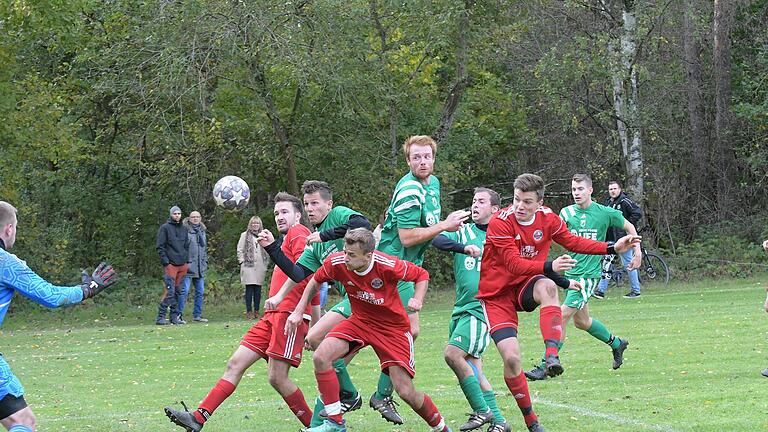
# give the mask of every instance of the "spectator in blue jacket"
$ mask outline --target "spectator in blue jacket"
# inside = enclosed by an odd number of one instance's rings
[[[97,294],[117,280],[114,269],[103,261],[90,276],[84,272],[82,276],[82,284],[75,286],[58,286],[50,284],[31,270],[24,261],[8,251],[15,243],[17,228],[17,212],[15,207],[4,201],[0,201],[0,326],[5,317],[12,299],[16,292],[45,307],[54,308],[76,304]],[[19,379],[14,375],[4,357],[0,353],[0,422],[9,432],[33,432],[36,427],[36,418],[24,398],[24,389]]]

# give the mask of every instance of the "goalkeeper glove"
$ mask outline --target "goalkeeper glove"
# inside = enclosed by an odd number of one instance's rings
[[[115,283],[117,279],[115,271],[113,267],[105,262],[101,262],[91,275],[88,275],[84,270],[82,276],[82,283],[81,287],[83,291],[83,300],[93,297],[106,288]]]

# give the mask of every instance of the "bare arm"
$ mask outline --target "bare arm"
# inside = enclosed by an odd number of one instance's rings
[[[462,223],[468,219],[470,213],[464,210],[460,210],[449,214],[445,220],[441,221],[434,225],[426,227],[402,228],[398,228],[398,234],[401,244],[405,247],[410,247],[430,241],[435,237],[444,231],[455,232],[460,228]]]
[[[295,333],[298,326],[303,320],[304,312],[311,299],[318,291],[319,284],[313,277],[306,286],[302,295],[293,312],[289,316],[286,321],[284,329],[284,333],[287,335],[291,335]]]
[[[287,294],[298,284],[289,278],[281,287],[279,291],[273,296],[269,298],[265,301],[264,306],[265,310],[276,310],[278,306],[287,295]]]

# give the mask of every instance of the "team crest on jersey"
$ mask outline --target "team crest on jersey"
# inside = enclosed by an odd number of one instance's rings
[[[583,229],[586,225],[586,222],[588,222],[584,219],[582,219],[581,221],[580,219],[580,224]]]
[[[538,229],[534,231],[533,236],[534,240],[536,241],[540,241],[543,237],[543,232],[540,230]]]
[[[431,197],[432,205],[435,207],[437,207],[437,198],[434,196]]]
[[[383,281],[379,278],[374,278],[371,282],[371,287],[375,289],[379,289],[384,285]]]
[[[467,256],[464,261],[464,265],[466,270],[473,270],[476,264],[476,259],[470,256]]]
[[[426,222],[428,226],[432,226],[433,225],[437,222],[434,215],[432,213],[428,213],[426,216]]]

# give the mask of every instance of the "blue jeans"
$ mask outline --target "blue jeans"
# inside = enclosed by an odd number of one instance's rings
[[[629,272],[629,276],[631,289],[631,292],[635,293],[640,294],[641,289],[638,274],[638,270],[634,270]],[[632,248],[625,252],[618,254],[620,257],[625,268],[627,267],[629,263],[632,259],[634,255],[634,249]],[[596,292],[605,294],[609,280],[605,279],[601,279],[598,285]]]
[[[323,282],[320,286],[319,292],[320,296],[320,307],[324,309],[326,303],[329,286],[328,282]]]
[[[202,313],[204,289],[204,277],[194,278],[188,275],[183,278],[181,292],[179,295],[178,306],[179,314],[182,315],[185,307],[186,300],[188,296],[191,283],[194,283],[195,288],[194,301],[193,318],[202,317]]]

